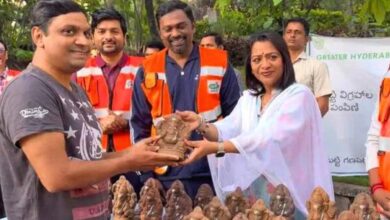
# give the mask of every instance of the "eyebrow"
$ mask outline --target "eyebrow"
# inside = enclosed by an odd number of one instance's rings
[[[64,25],[62,28],[73,28],[79,30],[84,30],[84,28],[84,27],[77,25],[69,24]],[[85,30],[86,31],[88,31],[92,29],[88,26]]]
[[[98,30],[114,30],[118,29],[118,30],[122,28],[118,27],[109,27],[105,28],[101,27],[95,28]]]
[[[186,22],[184,21],[174,24],[164,26],[166,27],[179,26],[179,25],[186,24]]]
[[[274,52],[264,53],[256,55],[251,55],[251,59],[253,57],[265,56],[275,54],[281,54],[277,51]]]

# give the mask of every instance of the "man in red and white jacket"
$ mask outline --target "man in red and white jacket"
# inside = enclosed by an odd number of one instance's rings
[[[76,81],[85,91],[98,119],[103,132],[102,141],[102,147],[106,152],[117,151],[115,152],[126,150],[131,146],[129,124],[131,101],[131,96],[133,88],[133,84],[136,73],[143,60],[143,57],[129,56],[124,51],[124,47],[126,43],[126,38],[127,28],[125,19],[118,11],[113,8],[103,8],[96,11],[91,15],[92,19],[91,25],[93,41],[94,45],[98,52],[96,56],[87,60],[84,68],[78,71],[75,75]],[[131,183],[137,193],[143,185],[139,182],[139,178],[134,172],[126,173],[126,177]],[[118,177],[114,177],[111,181],[115,181]]]

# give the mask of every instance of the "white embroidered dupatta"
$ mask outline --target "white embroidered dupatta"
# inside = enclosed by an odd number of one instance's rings
[[[215,189],[219,198],[224,199],[227,194],[240,186],[243,190],[250,188],[253,182],[261,175],[265,176],[269,182],[275,186],[281,183],[287,186],[294,199],[295,206],[303,213],[307,215],[305,203],[309,198],[313,189],[318,186],[322,186],[334,202],[333,186],[328,163],[328,156],[322,143],[321,122],[321,117],[317,103],[310,90],[303,85],[293,84],[283,91],[268,105],[259,120],[257,116],[256,97],[245,91],[231,115],[222,120],[215,123],[218,129],[220,140],[230,140],[238,150],[240,154],[228,154],[221,158],[217,158],[213,155],[209,155],[208,159]]]

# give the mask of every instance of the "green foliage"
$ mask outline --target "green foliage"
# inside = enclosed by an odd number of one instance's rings
[[[32,6],[38,0],[25,1],[21,0],[19,1],[0,1],[0,17],[2,22],[0,22],[0,38],[4,40],[8,47],[9,51],[10,66],[16,68],[24,68],[17,63],[24,63],[30,61],[33,53],[22,53],[17,51],[21,50],[26,51],[31,51],[32,46],[30,40],[29,20],[28,16]]]
[[[362,8],[362,13],[368,13],[372,15],[375,19],[378,24],[382,24],[383,23],[385,19],[386,13],[390,11],[390,1],[386,0],[367,0]]]
[[[283,0],[273,0],[273,4],[276,6],[280,4],[282,1]]]
[[[333,176],[332,178],[334,182],[340,182],[345,183],[358,185],[363,186],[369,186],[369,180],[367,176],[344,176],[346,177]]]

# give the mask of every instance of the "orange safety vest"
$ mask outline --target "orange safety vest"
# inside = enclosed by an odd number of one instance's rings
[[[379,109],[378,120],[381,124],[380,134],[379,139],[379,149],[378,153],[379,169],[379,176],[384,185],[385,189],[390,190],[390,122],[389,118],[390,114],[390,65],[389,69],[384,78],[382,82],[380,90],[379,105]]]
[[[86,92],[91,103],[94,108],[97,118],[102,118],[108,115],[110,110],[117,114],[122,116],[127,119],[130,119],[131,98],[135,77],[140,65],[143,61],[143,57],[139,57],[129,56],[124,67],[120,71],[116,80],[112,93],[112,102],[110,107],[110,94],[108,85],[101,69],[96,63],[96,58],[90,58],[87,62],[85,67],[77,72],[77,82]],[[130,146],[131,144],[129,131],[123,131],[113,134],[114,150],[120,151]],[[108,135],[102,135],[102,144],[104,149],[107,150],[108,140]]]
[[[212,49],[199,48],[200,62],[200,70],[198,86],[198,90],[196,96],[196,111],[207,121],[216,121],[221,114],[220,91],[223,77],[226,71],[228,63],[227,53],[225,51]],[[144,93],[151,107],[151,114],[153,121],[152,135],[155,135],[155,130],[154,126],[161,120],[163,116],[173,113],[172,102],[167,83],[165,66],[167,49],[165,49],[145,59],[143,65],[145,78],[142,87]]]

